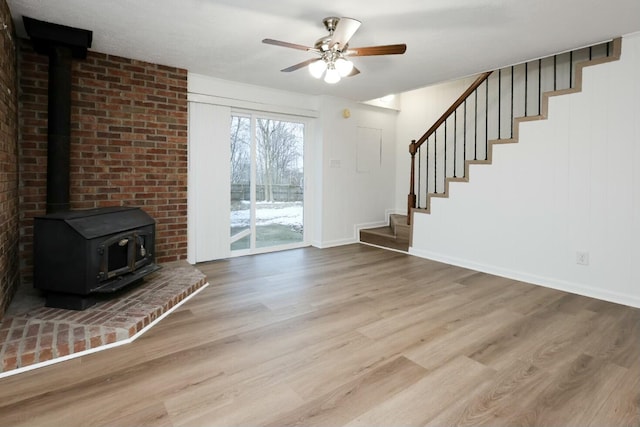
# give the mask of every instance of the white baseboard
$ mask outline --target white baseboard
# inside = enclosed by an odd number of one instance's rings
[[[434,252],[417,249],[410,247],[409,254],[423,258],[499,276],[571,293],[594,298],[637,308],[640,308],[640,298],[635,296],[606,291],[582,284],[532,274],[480,263],[439,254]]]
[[[359,243],[357,242],[359,241],[352,237],[352,238],[334,240],[332,241],[318,242],[312,246],[322,249],[333,247],[341,246],[350,244]]]
[[[407,255],[407,253],[406,251],[402,251],[397,249],[383,246],[373,244],[366,242],[360,242],[361,244],[386,250],[404,254]]]
[[[388,217],[386,221],[379,221],[367,223],[360,224],[356,224],[354,227],[354,231],[356,240],[359,240],[359,234],[360,230],[373,228],[382,227],[389,225],[388,221]]]
[[[403,215],[407,215],[407,211],[406,210],[392,209],[387,209],[385,212],[385,218],[388,220],[391,214]]]

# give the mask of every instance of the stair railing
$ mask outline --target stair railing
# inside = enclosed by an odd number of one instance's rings
[[[445,112],[417,141],[413,139],[409,146],[409,150],[411,157],[411,167],[410,190],[408,197],[408,221],[410,221],[410,215],[411,209],[416,207],[415,180],[415,157],[422,145],[429,140],[429,139],[450,116],[455,113],[458,107],[463,104],[468,97],[487,79],[492,72],[490,71],[480,75],[472,84]]]
[[[491,164],[492,144],[516,142],[519,121],[546,118],[548,96],[580,91],[583,66],[610,61],[620,58],[621,38],[608,42],[480,74],[472,84],[418,140],[412,140],[408,150],[411,156],[410,189],[407,202],[407,223],[411,224],[411,213],[416,209],[429,213],[431,197],[448,197],[449,182],[468,181],[469,164]]]

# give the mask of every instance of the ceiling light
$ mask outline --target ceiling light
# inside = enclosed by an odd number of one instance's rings
[[[354,66],[352,62],[340,57],[335,62],[335,67],[339,73],[341,77],[345,77],[349,75],[352,71]]]
[[[329,52],[319,59],[310,63],[308,66],[308,70],[313,77],[320,79],[324,76],[324,80],[326,83],[333,84],[337,83],[343,77],[349,76],[352,73],[354,66],[352,62],[342,57],[340,53],[333,52]]]
[[[325,74],[324,81],[329,84],[334,84],[341,80],[340,74],[333,63],[329,63],[328,65],[327,63],[327,69]]]
[[[324,60],[320,59],[318,60],[313,62],[309,64],[308,68],[311,75],[317,79],[321,78],[323,74],[327,67],[327,63]]]

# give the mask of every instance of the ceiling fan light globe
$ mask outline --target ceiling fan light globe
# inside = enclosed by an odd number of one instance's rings
[[[317,79],[321,78],[323,74],[327,67],[327,65],[325,61],[320,59],[318,60],[313,62],[309,64],[308,68],[311,75]]]
[[[341,77],[340,78],[340,73],[335,69],[336,68],[330,67],[326,70],[324,81],[329,84],[334,84],[340,81]]]
[[[354,66],[352,62],[343,58],[338,58],[335,63],[335,67],[341,77],[345,77],[349,75],[352,71]]]

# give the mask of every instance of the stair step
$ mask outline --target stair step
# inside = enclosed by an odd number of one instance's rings
[[[364,234],[369,235],[373,235],[388,238],[396,238],[395,234],[393,232],[392,228],[389,226],[382,226],[384,227],[380,227],[368,229],[364,229],[360,230],[361,236],[364,232]]]
[[[410,226],[407,223],[407,215],[391,214],[389,218],[389,225],[387,226],[360,230],[360,241],[362,242],[395,249],[403,251],[408,251],[409,245]]]
[[[391,226],[385,226],[376,228],[360,230],[360,241],[371,244],[395,249],[407,252],[409,247],[409,242],[408,238],[399,238],[395,235]]]
[[[410,227],[407,223],[407,215],[391,214],[390,217],[390,225],[395,236],[399,239],[408,241],[409,239]]]

